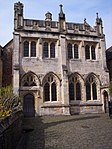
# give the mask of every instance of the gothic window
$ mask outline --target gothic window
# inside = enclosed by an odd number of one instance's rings
[[[51,74],[47,76],[45,80],[44,87],[44,101],[52,101],[50,102],[54,101],[57,101],[57,87],[56,78]]]
[[[24,57],[29,57],[29,43],[30,42],[26,41],[24,43]]]
[[[72,44],[69,43],[68,46],[68,57],[69,59],[73,58],[72,55]]]
[[[89,100],[97,100],[97,89],[95,77],[91,76],[87,79],[86,84],[86,99]]]
[[[75,44],[74,47],[74,58],[77,59],[78,59],[78,45]]]
[[[50,46],[50,58],[55,58],[55,43],[51,43]]]
[[[24,45],[24,57],[36,57],[36,42],[35,41],[29,42],[31,41],[25,41],[23,45]]]
[[[22,85],[27,87],[28,86],[37,86],[36,80],[36,76],[31,73],[29,73],[25,75],[22,81]]]
[[[70,100],[74,100],[74,84],[75,83],[71,82],[69,84],[69,98]]]
[[[85,51],[85,57],[86,59],[90,59],[90,47],[87,45],[86,44]]]
[[[93,100],[96,100],[97,99],[97,95],[96,84],[94,82],[92,85],[93,98]]]
[[[43,57],[46,58],[55,58],[55,43],[51,42],[53,43],[44,42],[43,47]]]
[[[91,48],[91,56],[92,60],[95,60],[96,58],[95,51],[95,47],[93,45]]]
[[[36,42],[32,41],[31,44],[31,57],[36,57]]]
[[[50,87],[49,83],[46,83],[44,86],[44,95],[45,101],[49,101],[50,99],[50,93],[49,95],[50,91]]]
[[[48,57],[48,43],[46,41],[43,45],[43,55],[44,57]]]
[[[81,100],[81,87],[79,82],[77,82],[76,85],[76,100]]]
[[[69,80],[69,99],[72,100],[81,100],[81,85],[79,79],[79,77],[77,76],[72,76]]]

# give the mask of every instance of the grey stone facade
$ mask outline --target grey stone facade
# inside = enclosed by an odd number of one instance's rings
[[[52,21],[52,14],[47,11],[45,20],[33,20],[25,19],[23,15],[23,4],[19,2],[14,4],[14,23],[13,46],[14,46],[13,53],[13,84],[14,92],[20,95],[23,99],[23,106],[26,106],[25,97],[28,102],[27,95],[29,94],[33,96],[33,100],[35,115],[51,115],[49,114],[58,115],[66,115],[80,113],[92,113],[105,112],[105,111],[109,97],[108,87],[109,83],[109,76],[107,71],[105,52],[106,49],[105,44],[105,37],[103,31],[102,21],[97,14],[95,27],[91,27],[87,22],[85,18],[83,24],[76,23],[72,23],[66,22],[66,18],[64,12],[63,14],[62,5],[60,5],[60,9],[58,21]],[[55,52],[50,51],[52,42],[55,46]],[[35,43],[36,50],[32,55],[33,43]],[[89,81],[90,92],[88,94],[87,85]],[[89,48],[89,52],[86,51],[87,45]],[[47,55],[46,50],[45,43],[47,43]],[[68,45],[71,45],[71,49],[68,48]],[[48,93],[49,99],[46,100]],[[82,99],[78,100],[79,95]],[[77,49],[74,48],[76,44],[77,45]],[[86,96],[90,95],[90,99]],[[92,52],[92,47],[95,49]],[[35,85],[31,85],[32,82]],[[48,84],[49,88],[46,88]],[[72,96],[74,98],[71,101]],[[55,96],[56,100],[53,99]],[[77,50],[77,52],[73,49]],[[74,84],[74,86],[71,85]]]

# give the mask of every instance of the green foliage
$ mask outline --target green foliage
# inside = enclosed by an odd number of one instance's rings
[[[111,80],[109,88],[110,96],[112,96],[112,82]]]
[[[12,113],[17,110],[21,107],[21,101],[19,97],[17,95],[13,94],[13,91],[11,86],[8,86],[0,88],[0,118],[8,116]]]

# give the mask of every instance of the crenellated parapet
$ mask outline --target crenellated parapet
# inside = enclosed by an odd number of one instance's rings
[[[19,2],[14,4],[14,14],[15,12],[14,19],[14,29],[17,30],[23,29],[27,31],[35,31],[46,32],[46,31],[50,32],[66,34],[75,34],[79,35],[96,36],[101,37],[105,36],[103,34],[102,19],[100,18],[99,17],[97,12],[96,23],[94,27],[92,27],[90,26],[86,20],[85,18],[83,23],[78,23],[66,22],[65,15],[62,8],[64,6],[60,5],[60,9],[58,21],[53,21],[52,18],[52,14],[49,12],[48,11],[45,15],[45,20],[40,20],[24,19],[23,16],[23,4]]]

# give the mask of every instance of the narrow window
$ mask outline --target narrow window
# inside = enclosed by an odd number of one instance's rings
[[[97,95],[96,84],[94,82],[92,85],[93,98],[93,100],[97,100]]]
[[[96,59],[95,50],[94,46],[92,46],[91,49],[91,54],[92,60],[95,60]]]
[[[36,42],[32,41],[34,42],[31,42],[31,57],[36,57]]]
[[[56,44],[52,43],[50,45],[50,58],[55,58],[55,45]]]
[[[29,57],[29,42],[25,41],[24,44],[24,57]]]
[[[74,100],[74,83],[72,82],[70,82],[69,87],[69,98],[70,100]]]
[[[50,101],[50,94],[49,94],[50,92],[50,88],[49,83],[46,83],[44,86],[44,101]]]
[[[48,43],[46,41],[43,46],[43,57],[48,57]]]
[[[54,81],[51,86],[51,91],[52,97],[52,101],[56,101],[57,100],[56,89],[56,85]]]
[[[91,90],[90,83],[88,81],[86,84],[86,98],[87,100],[91,100]]]
[[[79,82],[77,82],[76,85],[76,100],[81,100],[81,87]]]
[[[90,47],[87,45],[86,44],[85,51],[85,57],[86,59],[90,59]]]
[[[78,59],[79,55],[78,57],[78,45],[75,44],[74,47],[74,58],[77,59]]]
[[[68,46],[68,59],[72,59],[73,58],[72,53],[72,44],[69,43]]]

